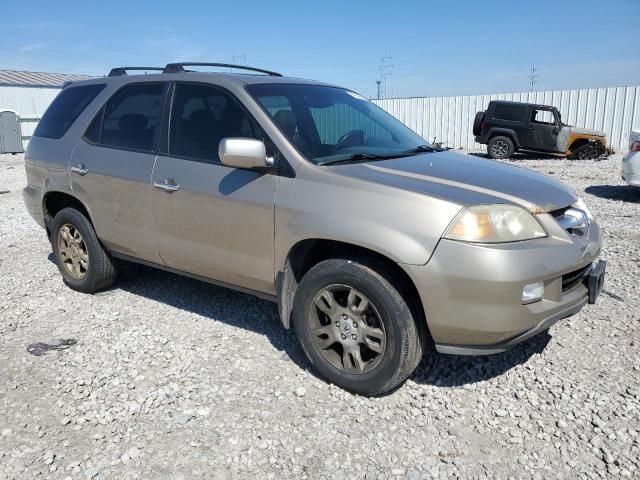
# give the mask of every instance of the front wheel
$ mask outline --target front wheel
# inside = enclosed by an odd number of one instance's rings
[[[377,395],[385,393],[399,386],[414,370],[422,355],[422,347],[419,330],[410,308],[401,294],[389,281],[388,277],[382,275],[365,261],[359,262],[342,259],[332,259],[321,262],[310,269],[301,281],[295,296],[293,312],[293,325],[306,356],[319,375],[331,382],[347,390],[364,395]]]

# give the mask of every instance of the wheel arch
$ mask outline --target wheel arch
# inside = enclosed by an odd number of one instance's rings
[[[575,136],[569,139],[569,145],[566,154],[571,155],[578,149],[583,146],[590,143],[597,143],[600,150],[605,150],[605,144],[597,138],[586,136]]]
[[[421,332],[429,334],[424,309],[417,289],[412,279],[398,263],[382,253],[359,245],[325,238],[308,238],[298,242],[291,247],[286,257],[284,267],[276,274],[276,287],[280,317],[285,328],[290,328],[293,303],[298,285],[305,273],[321,261],[333,258],[341,258],[356,261],[366,259],[378,273],[389,273],[392,277],[387,279],[407,301]]]
[[[487,145],[495,136],[504,136],[509,137],[512,141],[516,149],[520,148],[520,143],[519,143],[517,135],[515,131],[508,129],[498,128],[493,127],[490,131],[489,135],[487,137]]]
[[[74,208],[82,213],[88,220],[95,229],[95,226],[89,209],[83,202],[73,195],[68,192],[54,190],[46,192],[43,196],[42,205],[42,209],[44,217],[45,227],[49,237],[51,233],[50,228],[53,219],[58,212],[65,208]]]

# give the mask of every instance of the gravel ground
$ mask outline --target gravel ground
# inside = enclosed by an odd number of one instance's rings
[[[505,354],[476,358],[430,354],[406,384],[388,397],[369,399],[351,395],[316,378],[310,371],[293,334],[282,329],[273,303],[145,267],[126,265],[114,289],[95,295],[82,295],[65,287],[52,261],[51,250],[42,230],[28,217],[20,197],[25,178],[21,156],[0,156],[0,373],[0,478],[207,478],[527,478],[640,478],[640,299],[640,191],[621,184],[619,154],[601,162],[522,158],[514,162],[564,180],[582,195],[603,229],[603,256],[608,262],[607,292],[598,303]],[[75,339],[78,343],[38,356],[27,352],[28,345],[50,339]]]

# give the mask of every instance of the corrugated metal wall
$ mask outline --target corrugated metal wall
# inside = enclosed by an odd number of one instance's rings
[[[472,128],[474,117],[477,111],[485,110],[490,100],[503,100],[552,105],[558,108],[565,123],[606,132],[610,146],[617,150],[624,150],[628,149],[629,135],[632,128],[640,129],[640,86],[518,93],[449,97],[430,97],[374,100],[374,102],[404,123],[428,141],[433,141],[434,137],[445,145],[453,148],[484,149],[483,145],[475,143]]]
[[[25,149],[29,137],[31,137],[39,119],[40,119],[47,107],[60,91],[60,88],[30,87],[0,86],[0,110],[10,109],[15,111],[20,115],[23,141]]]

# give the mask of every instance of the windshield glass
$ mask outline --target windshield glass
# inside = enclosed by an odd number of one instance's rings
[[[277,126],[305,158],[317,164],[326,164],[354,158],[362,159],[399,156],[408,151],[427,145],[426,141],[396,119],[374,104],[355,93],[341,88],[316,85],[284,84],[254,84],[247,87],[248,91],[269,114]]]

